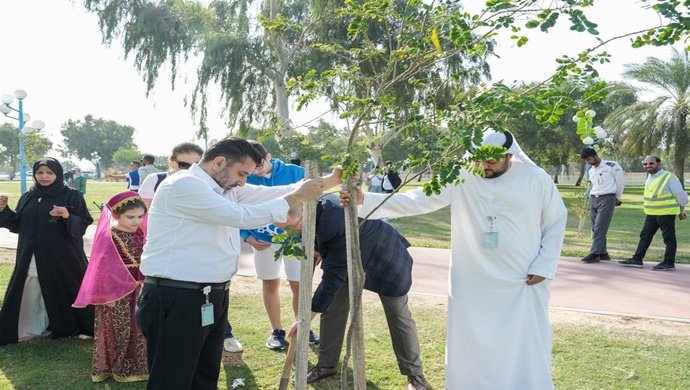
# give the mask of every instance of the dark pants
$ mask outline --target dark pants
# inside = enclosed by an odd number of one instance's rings
[[[225,339],[232,338],[234,337],[232,331],[232,327],[229,321],[229,319],[226,324],[225,336]]]
[[[665,249],[664,258],[663,262],[674,266],[677,247],[677,243],[675,231],[675,215],[647,215],[642,229],[640,233],[640,240],[633,256],[634,259],[642,261],[649,247],[656,232],[661,228]]]
[[[420,355],[420,346],[416,326],[408,306],[408,296],[394,297],[384,296],[379,294],[386,317],[393,347],[401,374],[412,376],[422,375],[423,371]],[[319,345],[319,354],[317,366],[324,367],[336,367],[340,358],[349,312],[349,289],[346,283],[336,294],[328,310],[321,315],[320,324],[321,341]]]
[[[205,296],[200,290],[156,285],[144,283],[137,304],[136,319],[137,325],[147,340],[147,355],[149,371],[148,389],[174,390],[181,389],[216,389],[220,370],[224,335],[226,328],[228,304],[229,299],[227,290],[217,289],[209,292],[209,300],[213,305],[214,324],[201,327],[201,307],[205,302]]]
[[[607,233],[610,226],[616,203],[616,199],[614,195],[610,195],[608,196],[596,197],[592,196],[590,200],[591,202],[590,215],[593,235],[592,236],[592,243],[590,253],[595,254],[604,254],[608,253],[607,248]]]

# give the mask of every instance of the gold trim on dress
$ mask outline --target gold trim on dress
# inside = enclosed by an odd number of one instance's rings
[[[114,240],[118,242],[119,246],[122,250],[127,258],[131,261],[131,265],[129,265],[125,264],[125,267],[129,268],[134,267],[138,267],[139,263],[135,258],[130,252],[129,250],[122,239],[115,233],[114,229],[111,228],[111,236]],[[136,228],[140,230],[140,227]]]

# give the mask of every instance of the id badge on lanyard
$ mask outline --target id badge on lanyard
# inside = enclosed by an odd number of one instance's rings
[[[487,220],[489,221],[489,230],[484,233],[483,246],[486,248],[499,248],[499,235],[495,228],[494,221],[495,223],[496,217],[494,216],[487,216]]]
[[[214,315],[213,304],[209,300],[209,294],[211,291],[211,286],[206,286],[201,290],[205,295],[205,303],[201,307],[201,326],[203,327],[214,324]]]

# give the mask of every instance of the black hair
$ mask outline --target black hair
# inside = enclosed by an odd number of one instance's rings
[[[153,164],[155,161],[155,157],[151,155],[144,155],[142,158],[142,162],[145,161],[151,164]]]
[[[218,157],[222,157],[226,158],[229,165],[241,162],[243,163],[247,158],[251,158],[258,166],[264,158],[258,150],[250,143],[246,140],[238,137],[229,137],[217,142],[207,149],[202,158],[203,163],[209,162]]]
[[[148,210],[146,204],[140,197],[134,197],[129,200],[118,207],[114,210],[111,210],[112,214],[120,215],[127,211],[131,210],[140,209],[144,209],[145,214]]]
[[[259,142],[255,140],[248,140],[249,143],[261,154],[262,158],[263,159],[267,157],[268,153],[268,152],[263,145]]]
[[[141,162],[139,161],[133,161],[130,163],[138,166],[141,166]]]
[[[581,158],[582,159],[586,159],[590,157],[594,157],[597,156],[597,153],[595,149],[591,148],[584,148],[580,154]]]

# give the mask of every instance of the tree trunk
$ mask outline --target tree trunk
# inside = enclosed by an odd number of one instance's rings
[[[276,138],[279,143],[283,137],[287,136],[291,129],[289,114],[289,96],[286,85],[285,79],[289,63],[289,59],[285,49],[284,43],[280,35],[269,29],[270,42],[277,59],[271,80],[272,79],[275,95],[276,115],[279,120],[278,129],[276,129]],[[269,0],[269,16],[270,20],[275,20],[278,16],[280,10],[280,6],[276,0]]]
[[[299,290],[298,317],[297,321],[299,322],[297,337],[297,348],[295,362],[295,375],[294,388],[301,390],[306,389],[307,382],[309,350],[309,334],[311,318],[312,286],[314,263],[315,233],[316,209],[316,200],[305,203],[304,209],[302,243],[305,253],[305,259],[302,259]],[[317,176],[318,164],[314,161],[305,161],[306,178],[313,178]]]
[[[348,260],[348,277],[350,300],[350,326],[348,333],[347,351],[343,361],[341,376],[341,388],[344,388],[348,365],[347,363],[351,350],[353,357],[354,389],[359,390],[366,390],[365,355],[362,310],[362,294],[365,276],[362,265],[359,238],[359,227],[355,186],[357,181],[350,177],[343,188],[349,190],[352,197],[349,206],[345,209],[345,214]]]
[[[674,165],[674,173],[676,174],[685,189],[684,168],[686,155],[687,156],[689,147],[688,146],[689,139],[687,125],[687,114],[680,113],[678,119],[677,118],[679,129],[677,135],[675,144]]]
[[[580,171],[578,178],[576,181],[575,186],[580,186],[585,174],[585,170],[586,164],[584,160],[581,160]]]

